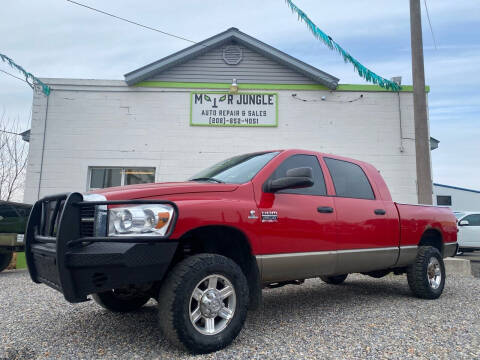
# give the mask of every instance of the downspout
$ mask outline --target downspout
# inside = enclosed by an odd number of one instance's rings
[[[43,170],[44,155],[45,149],[46,134],[47,124],[48,112],[49,100],[49,96],[45,96],[47,97],[46,102],[46,107],[44,125],[43,134],[43,138],[41,155],[40,172],[38,184],[37,199],[38,201],[40,198],[40,193],[41,185]]]
[[[400,147],[399,149],[402,154],[405,150],[403,144],[403,129],[402,120],[401,103],[400,92],[397,92],[398,100],[398,107],[399,121],[400,139]]]

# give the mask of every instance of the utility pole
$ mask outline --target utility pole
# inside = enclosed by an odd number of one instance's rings
[[[410,16],[411,38],[412,67],[414,115],[415,131],[416,166],[418,201],[421,204],[432,204],[432,183],[429,132],[426,99],[424,66],[421,15],[421,11],[420,0],[410,0]]]

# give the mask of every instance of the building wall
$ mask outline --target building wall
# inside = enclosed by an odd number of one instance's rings
[[[24,201],[31,202],[47,194],[69,191],[87,191],[88,166],[152,166],[156,168],[156,181],[184,180],[198,171],[227,157],[242,153],[268,149],[301,148],[352,157],[369,162],[376,166],[385,178],[396,201],[417,203],[413,109],[412,93],[304,91],[278,90],[278,128],[242,127],[193,127],[189,125],[190,107],[190,89],[146,88],[127,87],[123,81],[44,79],[53,88],[48,100],[41,92],[34,95],[30,150]],[[402,118],[402,131],[404,139],[400,140],[399,95]],[[42,167],[42,174],[39,192],[40,171]],[[46,130],[44,144],[44,126]]]
[[[434,204],[437,204],[437,196],[440,195],[447,196],[451,196],[452,204],[450,207],[453,211],[480,211],[480,191],[473,191],[457,189],[436,185],[434,183]]]
[[[309,78],[250,49],[242,45],[236,45],[242,49],[243,57],[241,62],[236,65],[227,65],[223,59],[223,50],[226,45],[233,45],[231,44],[226,44],[210,50],[205,54],[172,68],[152,77],[149,81],[186,82],[208,82],[231,83],[233,78],[236,78],[239,83],[255,83],[286,84],[315,84],[315,82]]]

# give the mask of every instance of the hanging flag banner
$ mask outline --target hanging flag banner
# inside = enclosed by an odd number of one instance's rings
[[[307,15],[307,14],[294,4],[292,0],[285,0],[292,11],[297,14],[299,20],[304,22],[315,37],[321,41],[332,50],[337,51],[343,58],[345,63],[349,62],[353,65],[356,72],[367,81],[378,85],[383,88],[397,92],[401,90],[401,86],[393,81],[383,78],[367,68],[363,65],[328,35],[321,30]]]
[[[274,93],[243,93],[233,94],[222,92],[191,92],[190,121],[190,125],[195,126],[217,126],[262,127],[276,127],[278,124],[278,94]]]

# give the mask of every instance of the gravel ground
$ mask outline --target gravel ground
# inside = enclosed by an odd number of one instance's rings
[[[292,285],[277,289],[264,291],[264,303],[261,310],[250,313],[244,329],[231,346],[217,353],[195,357],[171,347],[156,330],[157,310],[153,301],[135,313],[120,315],[107,312],[92,302],[73,305],[65,302],[61,294],[43,285],[37,285],[31,282],[26,271],[8,271],[0,274],[0,359],[33,359],[56,358],[81,359],[108,358],[148,359],[193,358],[219,359],[228,358],[322,359],[387,358],[399,359],[416,358],[441,359],[480,359],[480,278],[449,276],[444,293],[439,300],[429,301],[412,298],[404,276],[389,276],[382,279],[374,279],[360,275],[351,275],[343,286],[326,285],[319,280],[309,280],[300,286]]]

